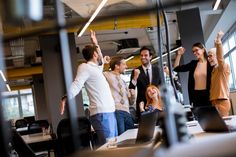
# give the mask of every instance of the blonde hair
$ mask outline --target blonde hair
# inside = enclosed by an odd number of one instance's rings
[[[147,88],[145,94],[147,102],[146,105],[146,107],[150,106],[153,102],[153,101],[148,95],[148,90],[147,89],[150,87],[155,88],[159,94],[158,95],[158,99],[161,105],[161,101],[160,90],[158,89],[159,88],[154,85],[150,84]],[[154,105],[154,104],[153,103],[153,105]]]

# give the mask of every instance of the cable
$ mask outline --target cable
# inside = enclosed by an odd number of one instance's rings
[[[177,100],[179,101],[177,94],[176,87],[173,80],[173,76],[172,73],[173,69],[171,63],[170,49],[169,34],[168,20],[162,4],[162,0],[160,0],[160,7],[162,11],[162,14],[164,18],[165,29],[166,37],[166,45],[167,53],[168,65],[170,76],[169,74],[170,78],[171,84],[174,90],[174,93]]]
[[[156,2],[156,6],[157,22],[157,33],[158,49],[158,55],[160,58],[159,66],[160,68],[160,72],[161,80],[162,84],[166,84],[166,82],[164,78],[164,72],[163,68],[161,68],[163,64],[162,53],[162,48],[160,30],[160,16],[159,5],[159,1],[157,0]]]

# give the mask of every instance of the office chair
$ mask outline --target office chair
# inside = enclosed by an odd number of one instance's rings
[[[27,116],[29,117],[24,117],[24,118],[27,122],[29,124],[33,123],[35,120],[35,116]]]
[[[27,121],[24,119],[18,119],[17,121],[16,119],[15,125],[16,129],[19,128],[27,127],[28,125]]]
[[[12,133],[12,145],[15,150],[17,153],[19,157],[42,157],[47,156],[47,152],[44,152],[36,153],[27,145],[18,132],[14,131]]]
[[[30,124],[29,123],[28,130],[28,134],[41,133],[42,132],[42,128],[48,129],[49,125],[49,122],[46,120],[37,120],[35,121]]]
[[[73,143],[71,132],[70,122],[69,119],[62,119],[59,123],[57,129],[58,142],[61,152],[58,153],[62,155],[61,156],[72,154],[74,152],[74,148],[72,146],[72,141]],[[81,117],[79,118],[78,119],[79,129],[78,131],[79,135],[79,139],[80,145],[79,150],[84,150],[91,149],[91,127],[90,121],[85,117]]]

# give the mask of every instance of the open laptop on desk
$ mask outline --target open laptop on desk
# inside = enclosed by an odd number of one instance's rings
[[[158,116],[158,112],[154,111],[155,112],[148,112],[141,114],[141,118],[139,123],[137,137],[136,139],[129,139],[119,142],[118,141],[117,147],[128,147],[133,146],[139,144],[147,144],[151,142],[152,140],[155,129],[156,123]]]
[[[225,121],[222,118],[219,114],[216,108],[212,106],[208,106],[204,107],[198,107],[193,109],[193,112],[203,130],[206,132],[235,132],[236,130],[236,126],[232,126],[226,125]]]

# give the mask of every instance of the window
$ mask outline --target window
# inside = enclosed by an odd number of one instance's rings
[[[229,43],[229,48],[232,49],[235,47],[235,39],[233,34],[229,39],[228,41]]]
[[[234,24],[226,34],[228,35],[223,39],[223,45],[225,61],[229,64],[231,69],[230,82],[230,86],[231,90],[235,90],[236,88],[236,61],[235,63],[236,57],[236,25]]]
[[[3,92],[2,94],[3,100],[2,98],[2,103],[3,111],[5,119],[9,120],[10,119],[17,119],[22,118],[28,116],[34,116],[35,114],[34,107],[34,103],[31,89],[26,89],[22,90],[15,91],[9,92]]]
[[[235,88],[234,87],[232,75],[231,73],[229,80],[229,84],[231,89]],[[226,58],[225,59],[226,63],[230,65],[229,57],[228,57]]]
[[[82,97],[83,101],[84,109],[88,108],[89,103],[90,104],[87,92],[84,86],[82,89]]]

